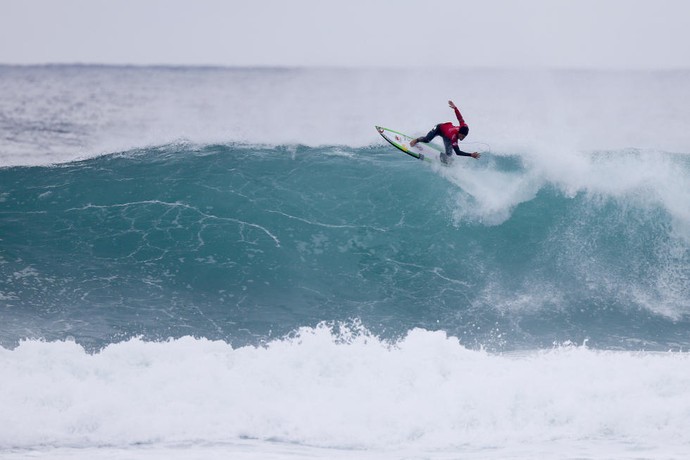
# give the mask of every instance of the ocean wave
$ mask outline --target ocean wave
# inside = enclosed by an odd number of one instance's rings
[[[154,340],[194,334],[247,344],[324,320],[359,318],[373,331],[393,337],[416,327],[441,328],[476,347],[516,348],[549,346],[553,341],[589,339],[593,347],[665,349],[688,347],[689,251],[686,210],[682,203],[690,190],[688,164],[684,157],[610,151],[578,160],[583,166],[571,174],[535,157],[487,155],[480,160],[458,159],[452,168],[428,167],[385,146],[354,149],[331,147],[174,144],[110,155],[54,167],[17,167],[0,169],[0,300],[9,315],[0,327],[2,342],[8,346],[25,337],[57,340],[73,334],[80,343],[96,348],[137,334]]]

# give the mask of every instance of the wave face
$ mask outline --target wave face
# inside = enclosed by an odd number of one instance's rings
[[[457,160],[452,168],[437,171],[381,146],[361,149],[219,145],[168,145],[53,167],[19,167],[0,170],[2,253],[0,296],[9,320],[2,325],[2,343],[10,345],[25,337],[63,339],[68,336],[95,347],[135,336],[158,339],[189,334],[241,344],[254,343],[324,321],[361,320],[365,327],[384,336],[400,337],[412,328],[441,329],[471,345],[498,348],[542,347],[567,340],[602,347],[667,349],[688,346],[689,274],[690,260],[687,209],[675,208],[673,199],[685,199],[690,173],[686,157],[658,156],[651,162],[634,153],[602,153],[590,159],[607,181],[575,190],[538,178],[534,165],[515,157],[498,157],[481,162]],[[616,186],[615,171],[650,167],[657,169],[632,186],[627,171]],[[678,195],[650,188],[651,181],[676,181]]]

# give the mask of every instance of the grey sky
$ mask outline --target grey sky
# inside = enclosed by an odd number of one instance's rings
[[[105,0],[0,0],[0,63],[22,64],[41,63],[71,63],[308,66],[372,66],[525,67],[632,68],[639,69],[690,68],[690,0],[342,0]]]

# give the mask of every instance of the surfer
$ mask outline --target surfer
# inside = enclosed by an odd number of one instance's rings
[[[453,151],[460,156],[468,156],[477,159],[481,156],[478,152],[469,153],[461,151],[458,146],[458,141],[462,141],[467,136],[469,129],[457,107],[452,101],[448,101],[449,107],[453,109],[459,122],[459,126],[452,125],[452,121],[438,124],[425,136],[414,139],[409,143],[412,148],[419,142],[428,143],[437,136],[441,136],[444,142],[445,148],[445,153],[440,153],[440,159],[445,164],[450,163]]]

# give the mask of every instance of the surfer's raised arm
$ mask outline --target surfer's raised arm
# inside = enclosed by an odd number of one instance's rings
[[[458,119],[460,126],[466,126],[466,124],[459,110],[452,100],[449,100],[448,102],[450,109],[451,107],[454,111],[457,119]]]

